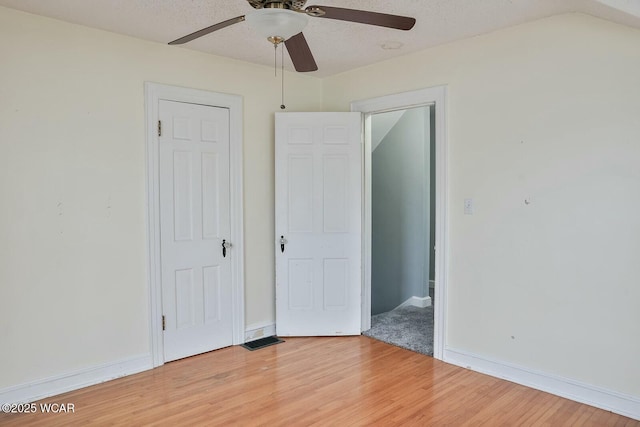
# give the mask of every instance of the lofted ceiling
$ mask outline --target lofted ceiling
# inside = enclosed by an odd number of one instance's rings
[[[418,21],[411,31],[403,31],[328,19],[310,18],[304,33],[320,70],[308,74],[318,77],[328,76],[441,44],[561,13],[580,12],[634,27],[640,28],[640,0],[308,0],[307,5],[321,5],[365,10],[414,17]],[[244,0],[0,0],[0,5],[69,22],[131,36],[163,44],[200,29],[225,20],[250,13],[255,10]],[[252,32],[244,21],[183,45],[170,47],[177,49],[190,49],[258,64],[273,66],[274,52],[271,44]],[[288,69],[294,70],[287,56],[285,63]]]

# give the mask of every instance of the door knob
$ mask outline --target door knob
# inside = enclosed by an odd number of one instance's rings
[[[283,237],[285,236],[281,236],[280,241],[281,252],[284,253],[285,247],[286,242],[287,244],[287,240]]]
[[[227,249],[232,247],[232,245],[230,242],[226,242],[226,241],[224,238],[222,241],[222,253],[223,257],[226,257],[226,253]]]

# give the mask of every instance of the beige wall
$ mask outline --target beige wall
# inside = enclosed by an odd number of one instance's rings
[[[241,95],[244,100],[244,162],[246,277],[246,324],[274,320],[273,211],[273,113],[280,110],[280,83],[271,69],[144,41],[0,8],[0,349],[0,389],[148,353],[149,345],[146,233],[144,81],[148,81]],[[287,74],[287,110],[319,110],[321,81],[307,76]]]
[[[447,345],[456,349],[640,397],[640,262],[640,99],[640,31],[578,14],[559,16],[461,41],[323,80],[324,109],[348,110],[350,101],[443,84],[448,85],[450,256]],[[475,215],[463,216],[463,198],[474,198]]]

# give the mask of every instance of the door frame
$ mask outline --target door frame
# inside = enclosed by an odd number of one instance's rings
[[[243,124],[242,120],[243,102],[241,96],[167,85],[145,82],[146,150],[146,186],[147,204],[146,208],[147,230],[147,248],[148,268],[147,277],[149,292],[149,328],[153,368],[164,364],[162,317],[162,307],[160,235],[159,176],[159,148],[158,125],[159,116],[158,107],[160,100],[165,100],[209,106],[227,108],[230,113],[229,133],[230,139],[230,211],[231,233],[229,240],[233,244],[231,262],[233,345],[244,344],[244,251],[243,228],[243,158],[242,154],[243,132]]]
[[[434,358],[442,360],[445,346],[446,328],[448,246],[448,193],[449,189],[447,164],[448,148],[446,126],[447,86],[437,86],[423,89],[352,102],[351,111],[360,112],[364,115],[363,128],[364,149],[363,154],[363,271],[362,296],[362,319],[361,324],[363,332],[371,328],[371,241],[372,233],[371,210],[371,168],[372,164],[371,141],[367,136],[366,127],[370,125],[370,114],[435,104],[436,173],[435,268],[434,338]]]

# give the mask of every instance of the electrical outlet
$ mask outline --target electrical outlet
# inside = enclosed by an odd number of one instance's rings
[[[469,198],[465,198],[467,199],[464,199],[464,214],[467,215],[472,215],[473,213],[473,199]]]

